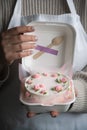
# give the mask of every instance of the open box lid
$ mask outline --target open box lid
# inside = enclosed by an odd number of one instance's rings
[[[61,23],[45,22],[32,22],[27,25],[29,26],[34,26],[35,30],[34,32],[30,33],[27,34],[29,35],[33,34],[36,35],[38,38],[38,40],[36,44],[37,45],[42,47],[45,48],[46,52],[45,52],[38,57],[36,58],[34,58],[37,53],[42,51],[37,49],[33,49],[33,54],[30,56],[29,56],[22,58],[22,65],[24,69],[30,73],[38,71],[48,70],[50,71],[54,71],[58,70],[65,64],[69,63],[71,66],[73,63],[74,48],[75,44],[75,36],[76,34],[74,28],[70,25]],[[49,52],[47,52],[47,46],[51,44],[53,39],[56,37],[61,37],[62,35],[63,40],[61,40],[60,44],[51,46]],[[55,54],[53,54],[53,52],[58,52]],[[48,49],[49,51],[49,48]]]

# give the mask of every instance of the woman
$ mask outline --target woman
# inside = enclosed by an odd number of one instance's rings
[[[27,56],[32,54],[32,51],[29,51],[29,49],[35,48],[35,43],[38,39],[37,36],[32,35],[30,36],[26,35],[22,35],[25,33],[34,31],[34,28],[30,26],[31,27],[21,26],[15,27],[11,29],[7,30],[9,20],[11,17],[12,12],[13,14],[13,8],[15,4],[16,1],[14,0],[15,1],[6,0],[8,1],[0,1],[2,3],[0,4],[2,11],[1,32],[4,32],[1,34],[0,49],[0,73],[1,95],[0,95],[3,100],[4,101],[2,102],[1,100],[1,105],[3,106],[3,102],[7,102],[5,103],[7,103],[10,108],[10,106],[8,100],[13,95],[12,93],[14,89],[15,91],[13,92],[18,93],[14,87],[13,87],[16,79],[16,82],[18,83],[15,85],[19,86],[19,80],[14,78],[19,76],[17,74],[17,69],[18,59],[23,58],[21,57]],[[29,15],[41,13],[52,14],[57,14],[67,12],[69,12],[65,1],[57,0],[59,1],[53,0],[55,1],[48,0],[46,5],[46,1],[45,0],[39,1],[41,0],[34,0],[36,1],[30,0],[22,0],[22,15]],[[77,73],[73,76],[74,82],[75,85],[78,92],[77,98],[75,103],[71,105],[69,110],[67,111],[74,112],[84,112],[87,110],[87,106],[85,102],[87,102],[87,96],[86,98],[87,92],[87,69],[84,70],[86,70],[85,72],[83,71]],[[84,7],[86,3],[86,0],[83,1],[79,0],[79,2],[77,1],[75,1],[76,5],[79,5],[78,12],[80,12],[80,6]],[[19,109],[23,109],[24,106],[19,106],[18,111]],[[12,108],[13,100],[10,101],[11,106]],[[4,100],[4,96],[8,96],[8,98]],[[86,18],[84,18],[84,21],[81,21],[86,24],[86,23],[84,22]],[[33,44],[31,45],[30,43],[32,40]],[[6,13],[7,9],[9,10],[8,13]],[[12,94],[11,95],[9,98],[8,94]],[[14,101],[16,106],[16,104],[17,104],[16,101]],[[11,109],[15,111],[15,108]],[[3,107],[0,108],[4,110]],[[53,11],[50,9],[54,9]],[[84,26],[86,29],[86,25]],[[8,3],[6,4],[5,2],[6,2]],[[3,117],[3,116],[4,115],[0,116]],[[5,8],[3,7],[6,6]],[[32,8],[30,7],[33,6]],[[25,50],[27,51],[22,51]],[[5,108],[7,109],[6,106]],[[9,5],[9,9],[8,7]],[[29,10],[28,8],[29,6]],[[28,52],[27,50],[28,48]],[[9,112],[9,109],[8,110]],[[23,112],[22,113],[23,115]]]

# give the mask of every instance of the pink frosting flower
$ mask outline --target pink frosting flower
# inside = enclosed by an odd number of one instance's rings
[[[55,90],[58,92],[62,90],[63,88],[63,87],[59,85],[55,87]]]
[[[48,76],[48,73],[43,73],[44,76]]]
[[[25,93],[25,97],[30,97],[31,93],[30,95],[30,92],[26,91]]]
[[[28,79],[30,80],[26,81],[27,84],[32,84],[32,80]]]
[[[66,78],[62,78],[61,80],[63,83],[67,82],[67,79]]]
[[[40,78],[41,76],[41,75],[37,73],[37,74],[32,75],[32,78]]]
[[[52,75],[51,73],[51,77],[58,77],[57,73],[53,73]]]
[[[43,84],[39,84],[40,89],[41,88],[45,88],[45,85]]]
[[[47,91],[45,90],[40,91],[41,94],[47,94]]]
[[[37,91],[41,88],[40,87],[39,85],[34,85],[34,88],[32,88],[36,91]]]

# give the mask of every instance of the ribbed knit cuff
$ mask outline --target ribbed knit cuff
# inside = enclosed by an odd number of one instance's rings
[[[70,107],[69,112],[87,112],[87,74],[86,74],[82,72],[80,73],[75,75],[74,85],[77,91],[77,96],[76,100],[73,104],[71,108]]]

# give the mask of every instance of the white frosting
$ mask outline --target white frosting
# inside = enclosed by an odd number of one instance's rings
[[[38,103],[46,105],[50,105],[51,103],[51,105],[60,103],[64,103],[67,102],[65,103],[72,101],[74,97],[74,94],[72,90],[72,80],[71,80],[66,76],[62,74],[58,73],[53,74],[51,73],[45,74],[41,73],[37,73],[37,74],[32,75],[26,79],[25,83],[26,93],[25,95],[27,95],[26,97],[29,102],[32,103]],[[28,91],[29,93],[29,94],[27,93]]]
[[[36,75],[33,76],[37,76],[34,78],[32,78],[33,75],[29,77],[26,79],[25,86],[27,90],[31,93],[33,93],[37,95],[43,95],[44,96],[49,95],[49,96],[54,94],[58,94],[58,93],[63,91],[64,90],[69,87],[69,82],[68,77],[65,77],[64,75],[57,73],[54,74],[50,73],[46,75],[45,75],[42,73],[37,74],[39,75],[39,78],[36,73]],[[62,90],[58,92],[59,91],[53,91],[53,88],[54,90],[56,86],[61,86],[63,89]],[[34,86],[36,86],[36,87],[40,85],[43,85],[43,87],[42,87],[37,91],[35,91]],[[67,80],[66,83],[63,83],[62,80],[59,84],[58,81],[62,79],[66,79]],[[45,94],[39,92],[42,90],[46,90],[47,93]],[[27,81],[31,81],[33,83],[27,83]]]

